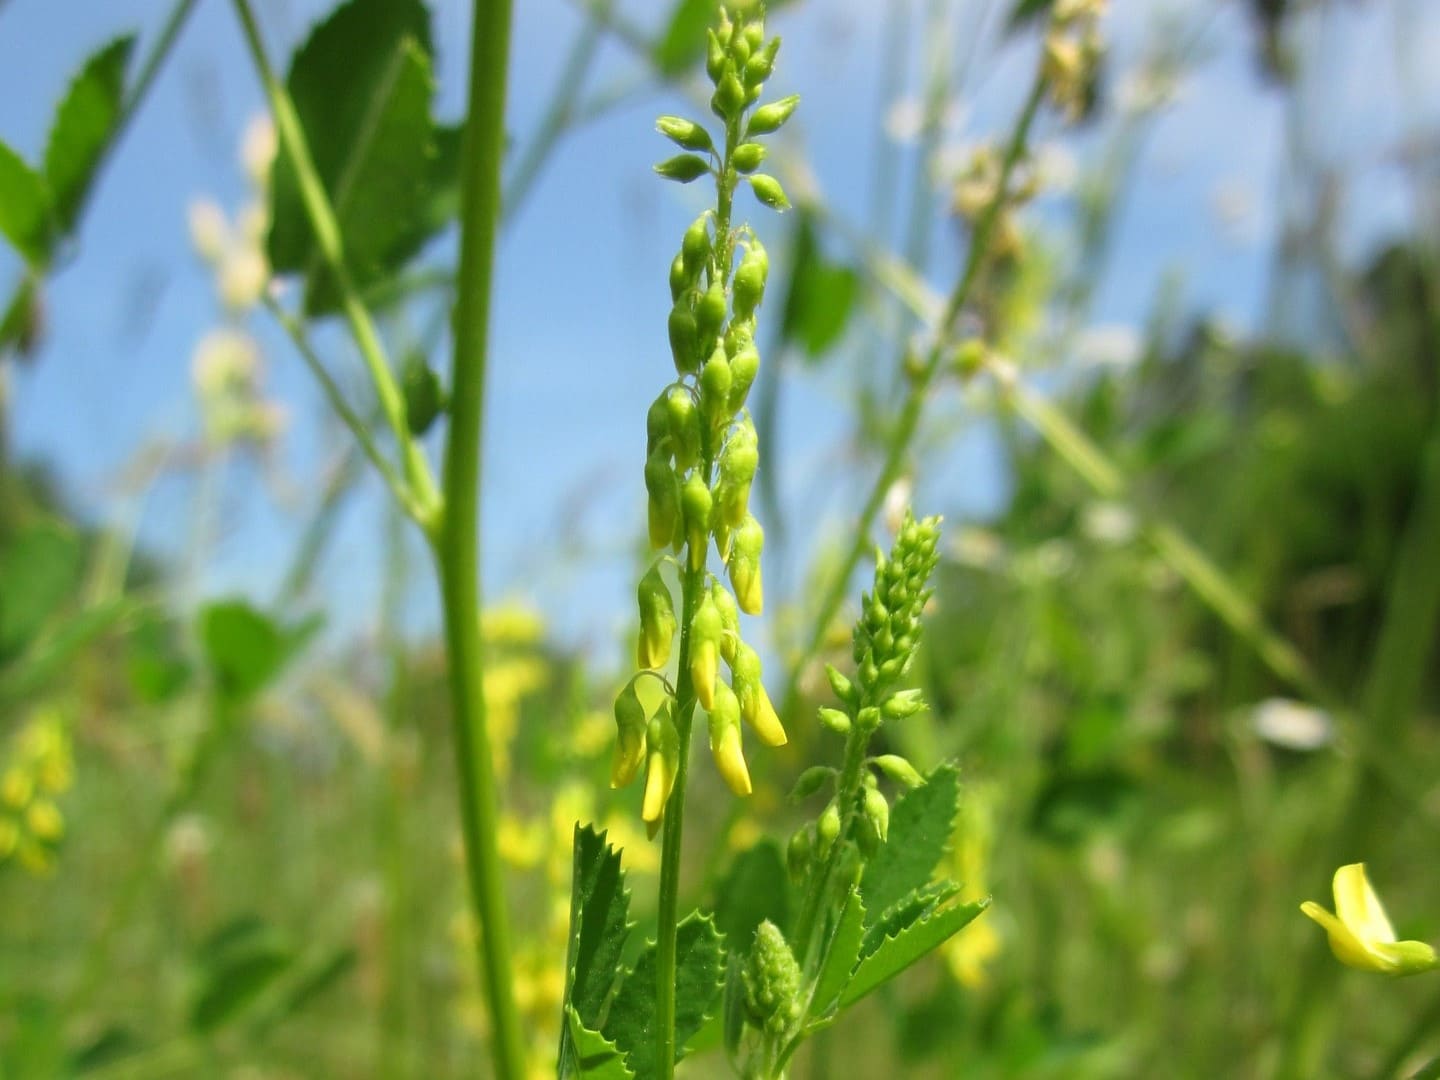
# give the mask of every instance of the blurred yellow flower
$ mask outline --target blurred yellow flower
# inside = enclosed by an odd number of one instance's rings
[[[1313,901],[1301,903],[1301,911],[1326,929],[1332,951],[1338,960],[1350,967],[1398,976],[1414,974],[1435,969],[1440,963],[1434,948],[1420,941],[1399,941],[1379,899],[1368,881],[1363,862],[1341,866],[1334,875],[1333,884],[1336,912],[1332,913]]]

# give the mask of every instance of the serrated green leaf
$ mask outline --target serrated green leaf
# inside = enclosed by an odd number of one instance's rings
[[[778,926],[787,926],[789,913],[789,879],[783,856],[777,844],[769,840],[762,840],[736,858],[716,891],[714,913],[717,928],[724,936],[733,954],[747,955],[757,927],[767,918]]]
[[[82,565],[81,541],[72,530],[58,523],[40,522],[19,532],[0,552],[0,663],[15,656],[35,639],[47,621],[78,586]]]
[[[722,1006],[722,1042],[732,1060],[738,1052],[744,1029],[745,1013],[743,973],[744,963],[736,952],[731,951],[728,955]]]
[[[959,772],[953,765],[942,764],[931,773],[924,785],[906,792],[894,805],[891,812],[888,839],[867,864],[860,888],[866,908],[873,919],[910,894],[928,884],[935,868],[948,847],[959,799]]]
[[[602,1007],[617,979],[621,955],[628,933],[628,898],[620,854],[606,843],[606,834],[577,823],[574,831],[572,889],[566,969],[565,1009],[573,1008],[583,1025],[598,1028]],[[567,1061],[568,1025],[562,1023],[560,1061]]]
[[[561,1057],[560,1077],[572,1076],[584,1080],[633,1080],[634,1075],[626,1065],[621,1050],[601,1034],[586,1027],[581,1021],[574,1008],[567,1008],[564,1029],[568,1036],[568,1045],[574,1050],[569,1061]]]
[[[887,938],[896,936],[909,926],[930,915],[944,903],[958,894],[961,886],[952,880],[947,879],[937,882],[932,882],[914,891],[876,918],[867,929],[859,952],[862,960],[877,951]]]
[[[930,953],[971,922],[989,906],[989,899],[953,905],[907,926],[898,935],[885,939],[876,950],[860,962],[841,996],[840,1007],[848,1006]]]
[[[722,939],[711,917],[693,911],[677,927],[676,974],[675,1061],[681,1060],[688,1051],[685,1043],[700,1030],[719,1001],[725,967]],[[625,1052],[627,1063],[638,1080],[651,1080],[659,1074],[655,1057],[655,1019],[656,951],[654,942],[648,944],[616,994],[602,1031]]]
[[[62,231],[71,231],[98,168],[118,128],[123,102],[125,73],[135,40],[132,34],[113,41],[92,54],[71,84],[57,109],[45,152],[43,174],[49,190],[54,219]]]
[[[819,249],[811,216],[802,213],[793,245],[790,277],[786,290],[781,323],[781,341],[799,345],[812,359],[822,354],[839,339],[848,323],[859,290],[859,276],[852,268],[827,261]]]
[[[822,1016],[834,1006],[844,989],[859,958],[864,933],[865,907],[858,890],[852,887],[833,934],[825,960],[818,974],[810,1008],[811,1016]]]
[[[433,95],[429,16],[420,0],[353,0],[332,12],[295,54],[286,80],[319,177],[333,204],[343,240],[346,267],[356,287],[363,289],[399,270],[433,231],[426,203],[435,159],[435,128],[429,107]],[[272,221],[267,250],[275,271],[306,273],[306,311],[314,316],[335,310],[339,297],[337,286],[321,268],[292,161],[281,149],[272,173]]]
[[[252,696],[275,678],[312,635],[317,624],[312,620],[292,628],[284,627],[239,599],[212,603],[201,610],[199,634],[209,664],[220,692],[231,701],[238,702]]]
[[[33,170],[5,142],[0,142],[0,231],[32,268],[41,268],[48,262],[50,247],[50,217],[49,196],[43,179]]]

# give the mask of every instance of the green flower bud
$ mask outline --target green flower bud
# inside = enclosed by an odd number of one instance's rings
[[[687,229],[683,236],[681,252],[686,268],[691,273],[691,283],[709,259],[711,249],[711,241],[709,229],[710,212],[706,211],[698,216]]]
[[[418,437],[424,435],[447,406],[447,396],[437,374],[426,362],[424,356],[417,351],[407,357],[402,369],[402,388],[404,400],[406,425],[411,434]]]
[[[735,169],[742,174],[752,173],[765,159],[768,152],[765,146],[757,142],[748,142],[737,146],[731,157],[731,161]]]
[[[737,314],[731,321],[726,330],[724,341],[727,355],[734,357],[748,346],[753,345],[755,322],[753,314],[741,316]]]
[[[725,523],[734,529],[742,526],[748,514],[748,502],[751,486],[759,461],[758,444],[753,425],[747,420],[736,429],[721,452],[719,463],[720,484],[718,490],[720,514]]]
[[[738,607],[733,596],[723,584],[716,582],[711,586],[710,595],[721,617],[722,633],[720,648],[721,655],[726,662],[733,665],[739,645],[741,645]]]
[[[746,25],[743,32],[746,40],[753,52],[761,48],[764,43],[764,18],[756,14]],[[777,49],[779,42],[778,37],[775,41]]]
[[[893,693],[881,704],[881,712],[884,718],[894,720],[905,719],[925,709],[922,690],[912,689]]]
[[[729,364],[723,346],[717,346],[703,367],[700,378],[701,396],[701,407],[706,419],[714,429],[722,427],[730,417],[729,404],[732,376]]]
[[[666,446],[670,436],[669,413],[667,403],[667,394],[663,393],[652,403],[647,412],[646,422],[647,434],[647,458]]]
[[[743,71],[743,80],[748,87],[757,87],[770,77],[781,40],[777,36],[754,51],[747,61]]]
[[[640,626],[637,651],[637,665],[643,669],[660,669],[667,663],[677,623],[669,588],[661,577],[658,562],[642,577],[637,590],[640,619]]]
[[[645,469],[645,482],[648,494],[648,522],[650,543],[654,549],[663,548],[677,538],[681,521],[681,493],[679,480],[666,454],[658,450],[647,458]]]
[[[833,782],[837,770],[826,766],[814,766],[807,769],[800,775],[788,797],[789,802],[793,805],[801,802],[817,793],[828,783]]]
[[[704,566],[708,545],[713,499],[702,475],[698,470],[690,475],[683,486],[680,495],[681,512],[687,541],[690,545],[689,566],[693,572]]]
[[[665,402],[668,433],[672,452],[675,457],[677,470],[686,471],[699,461],[701,453],[701,433],[699,416],[692,392],[684,386],[674,386],[665,394]]]
[[[729,405],[731,415],[737,413],[744,407],[751,387],[757,375],[760,359],[758,352],[753,345],[748,343],[731,355],[730,365],[732,378]]]
[[[696,306],[695,315],[698,336],[703,341],[708,341],[719,334],[727,313],[727,298],[724,284],[717,280],[705,292]]]
[[[852,724],[850,716],[843,711],[827,707],[823,707],[818,710],[818,717],[821,724],[828,729],[842,735],[848,734],[851,729]]]
[[[738,69],[743,69],[751,55],[752,49],[751,44],[746,36],[742,34],[732,34],[729,44],[729,54]]]
[[[672,116],[661,116],[656,123],[657,130],[683,149],[691,151],[709,151],[713,149],[713,144],[709,133],[702,125],[684,118]]]
[[[771,209],[781,212],[789,209],[791,204],[778,180],[771,176],[757,173],[747,177],[753,191],[760,202]]]
[[[635,690],[635,682],[633,678],[621,691],[614,704],[614,713],[617,729],[617,739],[613,757],[610,783],[612,788],[625,787],[637,777],[645,757],[647,722],[644,708]]]
[[[924,779],[907,759],[899,755],[888,754],[875,757],[872,763],[882,771],[889,779],[907,788],[916,788],[924,784]]]
[[[729,577],[740,609],[748,614],[759,615],[763,607],[763,588],[760,559],[763,546],[763,529],[752,515],[747,514],[737,530],[728,562]]]
[[[802,991],[803,977],[799,964],[779,928],[767,919],[757,928],[753,945],[742,976],[745,992],[745,1007],[751,1022],[774,1038],[783,1037],[800,1020],[803,1010]]]
[[[787,744],[788,738],[763,685],[761,662],[755,650],[743,642],[737,642],[733,658],[730,662],[733,687],[740,703],[741,715],[765,745],[774,747]]]
[[[760,107],[752,114],[746,129],[747,137],[773,133],[785,124],[799,103],[799,95],[791,95],[787,97]]]
[[[709,708],[709,728],[711,752],[719,772],[733,793],[742,797],[751,794],[752,785],[743,753],[740,725],[740,707],[736,696],[729,686],[718,680],[715,686],[713,707]]]
[[[737,316],[748,316],[761,304],[768,274],[768,255],[758,242],[751,242],[734,275],[734,308]]]
[[[862,731],[872,732],[879,728],[881,716],[879,709],[873,706],[868,706],[860,709],[855,718],[856,723]]]
[[[840,701],[852,709],[858,707],[859,701],[859,695],[851,681],[832,665],[826,664],[826,671],[827,677],[833,692]]]
[[[692,279],[685,265],[683,254],[677,253],[672,261],[669,274],[669,285],[672,302],[678,302],[682,295],[692,286]]]
[[[726,69],[718,82],[716,90],[711,99],[711,109],[719,117],[727,121],[742,110],[746,102],[746,92],[735,72],[733,62],[727,62]]]
[[[668,320],[668,330],[673,359],[678,375],[690,374],[696,370],[698,361],[698,345],[699,337],[696,320],[683,296],[673,307]]]
[[[702,599],[692,619],[690,646],[690,674],[696,699],[703,708],[711,711],[715,704],[719,670],[720,646],[724,628],[721,614],[708,592]]]
[[[832,800],[825,808],[816,824],[818,847],[819,853],[823,859],[827,855],[839,835],[841,826],[841,817],[838,805]]]
[[[667,701],[651,720],[647,730],[648,758],[646,782],[642,802],[642,819],[646,822],[648,835],[653,839],[661,824],[666,803],[673,789],[679,766],[679,738],[671,717],[670,706]]]
[[[815,845],[815,828],[813,823],[804,826],[796,831],[791,837],[787,845],[786,855],[787,869],[792,880],[797,883],[806,877],[812,861]]]
[[[882,843],[887,839],[890,813],[888,803],[883,794],[877,789],[872,788],[865,791],[863,797],[863,804],[864,816]]]
[[[683,183],[689,183],[711,172],[711,167],[705,159],[693,154],[681,154],[672,157],[654,166],[654,171],[661,177]]]
[[[724,72],[724,68],[727,57],[724,43],[713,29],[707,29],[707,43],[706,66],[707,73],[712,83],[718,83]]]

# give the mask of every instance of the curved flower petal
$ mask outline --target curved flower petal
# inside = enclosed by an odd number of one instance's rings
[[[1337,916],[1359,940],[1372,944],[1396,942],[1396,934],[1378,897],[1368,881],[1363,862],[1341,866],[1334,875],[1333,885]]]
[[[1389,971],[1388,961],[1371,952],[1355,935],[1348,926],[1316,902],[1307,901],[1301,904],[1301,911],[1324,928],[1327,933],[1331,949],[1337,959],[1348,966],[1363,970],[1378,971]]]

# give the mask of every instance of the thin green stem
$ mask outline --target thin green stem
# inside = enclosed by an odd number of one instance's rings
[[[292,162],[303,204],[315,237],[318,252],[339,287],[344,313],[372,380],[382,410],[401,451],[410,498],[406,505],[427,532],[433,534],[440,524],[441,505],[429,465],[420,445],[409,432],[404,401],[372,316],[355,287],[345,261],[342,235],[332,202],[321,181],[292,99],[270,65],[249,0],[233,0],[253,61],[267,96],[282,146]]]
[[[510,934],[497,841],[498,800],[483,692],[483,660],[479,621],[481,602],[479,569],[482,436],[494,260],[500,208],[500,172],[504,147],[504,116],[511,19],[510,0],[476,0],[473,12],[467,118],[461,158],[460,257],[454,325],[455,350],[452,377],[452,407],[445,455],[443,524],[434,536],[449,658],[453,727],[462,825],[481,979],[491,1020],[491,1054],[495,1076],[507,1080],[524,1075],[525,1053],[512,982]]]
[[[1012,175],[1028,145],[1029,134],[1045,92],[1045,81],[1037,76],[1007,146],[994,196],[977,222],[963,270],[934,328],[934,341],[923,363],[910,365],[913,356],[907,351],[905,366],[911,370],[911,379],[899,418],[891,432],[881,470],[873,483],[854,529],[854,541],[828,584],[799,656],[790,668],[784,715],[792,713],[798,700],[798,676],[815,656],[845,596],[852,573],[871,544],[871,531],[888,491],[898,479],[921,418],[931,386],[947,354],[952,325],[966,305],[983,266],[995,228],[1005,204]]]

